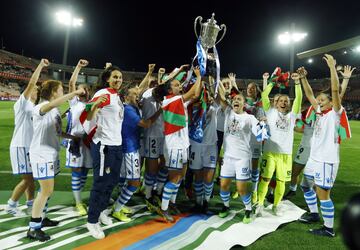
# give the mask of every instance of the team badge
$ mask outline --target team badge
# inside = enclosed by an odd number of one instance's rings
[[[105,173],[108,174],[110,174],[111,170],[110,172],[110,167],[106,167],[105,169]]]

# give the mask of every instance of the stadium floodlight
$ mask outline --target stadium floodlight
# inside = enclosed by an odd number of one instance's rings
[[[359,45],[355,48],[355,52],[356,52],[360,53],[360,45]]]
[[[75,27],[82,26],[83,24],[83,19],[79,18],[73,18],[72,22],[72,26]]]
[[[295,43],[299,42],[303,40],[307,37],[308,34],[304,32],[296,32],[295,29],[295,23],[292,23],[290,27],[290,31],[287,31],[282,33],[278,35],[278,42],[282,45],[289,45],[290,49],[290,72],[293,72],[294,70],[294,61],[295,47]]]
[[[279,35],[278,36],[279,43],[285,45],[296,42],[300,42],[301,41],[306,37],[307,37],[307,33],[291,32],[293,33],[285,32]]]
[[[55,15],[56,21],[60,24],[66,27],[66,31],[65,38],[64,46],[63,59],[62,64],[66,65],[67,63],[68,50],[70,35],[70,29],[75,28],[83,26],[83,19],[78,17],[75,17],[70,11],[66,10],[60,10],[55,13]],[[65,78],[65,74],[63,74],[63,78]]]
[[[313,59],[311,58],[309,58],[307,62],[310,64],[313,63]]]
[[[66,26],[79,27],[83,25],[83,19],[78,17],[73,17],[73,16],[70,11],[62,10],[55,13],[55,14],[57,22],[61,24]]]

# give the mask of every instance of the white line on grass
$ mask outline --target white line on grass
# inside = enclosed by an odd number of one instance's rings
[[[71,176],[71,173],[60,173],[57,175],[62,176]],[[12,171],[0,171],[0,174],[12,174]],[[88,175],[88,177],[94,177],[92,175]]]

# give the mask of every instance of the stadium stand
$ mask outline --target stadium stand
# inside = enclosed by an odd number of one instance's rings
[[[33,70],[35,69],[39,62],[39,60],[12,53],[4,50],[0,50],[0,100],[16,100],[20,95],[21,90],[25,84],[29,81]],[[351,79],[346,93],[344,97],[344,106],[348,112],[349,118],[360,120],[360,75],[353,75]],[[69,78],[74,68],[73,66],[52,63],[42,74],[40,80],[41,82],[49,78],[63,80],[63,74],[66,73],[65,76],[64,86],[66,91]],[[87,68],[82,69],[82,74],[79,78],[79,82],[91,84],[96,83],[98,76],[103,69]],[[139,84],[145,75],[145,72],[123,71],[124,82],[132,84]],[[324,79],[315,79],[309,80],[315,93],[328,89],[330,79],[326,78]],[[262,80],[256,79],[236,79],[239,89],[245,91],[247,83],[255,82],[262,86]],[[274,95],[277,91],[275,87],[273,95]]]

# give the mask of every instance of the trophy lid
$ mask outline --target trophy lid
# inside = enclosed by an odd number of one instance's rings
[[[212,24],[216,25],[217,21],[214,19],[215,13],[212,13],[212,15],[211,19],[208,19],[207,22]]]

